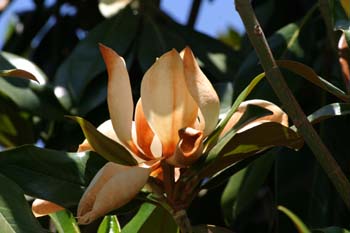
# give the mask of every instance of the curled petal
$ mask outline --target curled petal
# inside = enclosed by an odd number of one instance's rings
[[[100,169],[91,182],[80,200],[78,207],[77,213],[78,217],[84,215],[89,211],[91,210],[94,204],[97,195],[103,187],[111,178],[114,175],[128,169],[130,167],[126,166],[117,164],[112,162],[108,162],[104,167]]]
[[[201,112],[200,119],[200,124],[203,131],[204,136],[206,136],[212,132],[215,128],[217,124],[220,108],[220,102],[217,94],[210,82],[201,70],[190,48],[186,47],[183,53],[183,58],[184,68],[187,86],[192,96],[197,103],[199,108]]]
[[[174,50],[172,50],[159,58],[145,74],[141,84],[141,100],[144,114],[151,128],[159,138],[162,144],[162,152],[163,156],[167,157],[173,154],[179,139],[178,132],[181,128],[192,126],[195,123],[198,112],[198,107],[189,92],[185,81],[183,65],[180,55]]]
[[[288,127],[288,117],[286,113],[276,105],[268,101],[258,99],[254,99],[254,100],[243,101],[237,110],[232,116],[227,124],[224,128],[221,134],[221,136],[222,136],[230,130],[239,120],[243,114],[246,110],[248,105],[254,105],[270,110],[273,114],[262,117],[259,118],[253,121],[241,128],[240,128],[238,132],[240,132],[244,131],[261,124],[265,122],[276,122]]]
[[[135,166],[133,167],[127,167],[118,171],[113,173],[113,175],[106,180],[102,181],[103,185],[97,182],[91,186],[94,191],[92,197],[85,200],[89,203],[85,203],[85,201],[82,201],[78,204],[84,206],[83,211],[78,211],[78,224],[88,224],[97,219],[98,218],[103,216],[109,212],[122,206],[128,202],[137,195],[137,194],[146,183],[148,179],[150,173],[152,169],[150,168],[144,168]]]
[[[39,217],[44,216],[49,214],[54,213],[58,211],[64,210],[64,207],[58,205],[52,202],[45,200],[39,199],[35,199],[32,204],[32,211],[35,217]]]
[[[202,140],[203,142],[203,132],[192,128],[187,128],[179,130],[179,134],[180,140],[175,152],[173,156],[169,157],[166,161],[170,164],[171,164],[177,167],[185,167],[192,164],[193,163],[202,155],[203,147]]]
[[[99,126],[98,125],[97,130],[109,138],[115,141],[119,142],[119,140],[117,137],[113,128],[111,120],[108,120],[104,122]],[[86,139],[79,145],[78,152],[81,152],[90,150],[94,150]]]
[[[120,141],[129,147],[132,142],[131,130],[133,113],[133,104],[131,88],[129,78],[124,59],[118,55],[115,51],[103,45],[100,45],[100,50],[102,54],[104,60],[107,67],[108,77],[108,94],[107,99],[109,111],[113,127],[116,134]]]

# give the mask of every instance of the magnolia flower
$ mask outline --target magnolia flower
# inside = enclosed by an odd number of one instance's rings
[[[125,204],[138,194],[147,181],[149,176],[157,177],[162,174],[162,169],[159,164],[162,159],[176,168],[191,166],[203,153],[203,140],[215,129],[218,120],[220,105],[219,99],[212,85],[200,69],[190,48],[185,48],[180,54],[174,49],[164,54],[151,66],[142,79],[141,88],[141,96],[136,105],[135,113],[129,78],[124,59],[108,47],[100,45],[100,50],[107,67],[108,77],[108,92],[107,101],[111,119],[99,126],[97,130],[124,146],[139,162],[139,166],[127,166],[109,162],[98,172],[81,198],[78,208],[78,220],[80,224],[86,224]],[[222,133],[223,136],[238,120],[241,113],[245,110],[247,103],[258,105],[271,110],[274,114],[264,118],[261,122],[255,121],[246,126],[259,124],[263,121],[276,121],[286,125],[288,124],[287,118],[284,112],[270,102],[258,100],[253,100],[242,105],[233,116]],[[83,151],[93,149],[86,139],[79,147],[79,151]]]
[[[161,56],[144,75],[141,85],[141,96],[136,105],[135,112],[129,78],[124,59],[111,49],[101,45],[100,49],[107,67],[108,75],[108,95],[107,99],[111,120],[106,122],[99,127],[101,131],[127,148],[136,159],[140,162],[139,166],[131,167],[110,163],[103,167],[91,183],[80,201],[78,209],[79,223],[88,223],[110,211],[123,205],[134,197],[145,184],[150,174],[159,168],[159,160],[165,160],[170,164],[179,167],[185,167],[195,162],[202,153],[202,141],[215,128],[219,113],[219,99],[214,89],[199,67],[190,48],[185,48],[182,56],[174,49]],[[89,143],[85,141],[80,147],[80,151],[90,149]],[[113,195],[113,189],[123,190],[124,196]],[[113,199],[110,203],[106,198]],[[104,202],[106,206],[101,206]]]

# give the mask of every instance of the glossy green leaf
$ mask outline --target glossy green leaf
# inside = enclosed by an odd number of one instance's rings
[[[261,73],[253,79],[250,83],[240,94],[236,99],[230,110],[227,113],[223,120],[220,121],[217,127],[210,135],[206,141],[205,144],[210,147],[212,145],[218,140],[220,134],[232,116],[237,110],[239,106],[247,97],[258,83],[265,77],[265,73]]]
[[[134,14],[133,10],[129,7],[126,7],[113,17],[105,20],[89,32],[88,36],[79,43],[67,59],[62,64],[59,68],[55,76],[55,85],[65,88],[67,91],[66,96],[62,96],[62,98],[68,98],[67,102],[63,103],[67,108],[71,108],[73,103],[75,105],[81,103],[83,94],[89,82],[99,74],[106,70],[105,65],[99,51],[98,43],[102,43],[118,52],[118,55],[125,56],[129,48],[137,34],[140,18],[138,14]],[[72,99],[72,103],[68,102]]]
[[[308,120],[313,124],[315,124],[327,119],[338,116],[342,116],[350,114],[350,104],[346,103],[333,103],[322,107],[308,116]]]
[[[259,157],[256,154],[255,156],[251,156],[245,159],[243,159],[225,168],[213,175],[213,172],[206,174],[203,174],[204,178],[210,175],[212,175],[213,176],[207,178],[202,184],[202,188],[205,189],[210,189],[215,188],[221,185],[229,179],[230,177],[246,167]]]
[[[144,23],[142,31],[139,40],[140,45],[137,56],[138,56],[138,60],[140,64],[143,71],[146,72],[149,67],[155,62],[157,57],[159,57],[164,53],[174,48],[180,50],[182,50],[186,45],[185,41],[178,35],[168,28],[165,30],[150,16],[148,15],[144,17]],[[153,45],[149,46],[149,41],[152,41]]]
[[[291,129],[280,124],[275,122],[266,122],[237,134],[232,139],[229,143],[227,143],[221,152],[224,158],[230,157],[239,154],[243,154],[260,151],[274,146],[285,146],[294,149],[300,149],[304,142],[301,136]]]
[[[0,190],[0,232],[5,233],[36,233],[44,231],[33,215],[29,207],[27,202],[24,197],[24,194],[20,187],[11,180],[0,173],[0,187],[2,187]]]
[[[114,215],[106,215],[103,220],[98,229],[97,233],[121,233],[121,231],[119,223],[117,217]]]
[[[161,207],[148,203],[144,203],[141,207],[136,215],[129,222],[122,230],[123,233],[132,233],[136,232],[141,233],[150,233],[148,232],[157,233],[165,233],[163,232],[172,233],[178,233],[179,231],[177,226],[173,218],[166,210]]]
[[[262,184],[264,183],[266,178],[269,173],[276,155],[276,150],[271,150],[260,157],[256,159],[246,168],[240,171],[232,176],[227,184],[221,197],[221,204],[223,211],[224,217],[227,224],[234,222],[237,217],[252,201],[255,197]]]
[[[267,116],[272,114],[272,112],[264,108],[254,105],[248,105],[246,110],[239,120],[233,127],[230,131],[225,134],[209,152],[206,161],[209,162],[213,160],[219,156],[221,152],[225,147],[228,142],[229,144],[232,139],[236,135],[238,130],[253,121],[261,117]]]
[[[1,105],[0,112],[0,145],[7,147],[13,147],[17,145],[21,145],[31,143],[35,143],[34,132],[32,120],[29,115],[23,112],[14,104],[9,100],[0,96],[0,107]]]
[[[233,232],[225,228],[213,225],[200,225],[196,226],[193,226],[192,229],[193,233],[233,233]]]
[[[218,143],[224,143],[223,148],[214,153],[220,153],[215,157],[219,158],[208,168],[202,170],[201,176],[211,176],[231,165],[239,161],[250,157],[255,154],[273,147],[280,146],[288,147],[294,149],[299,149],[303,146],[304,142],[303,138],[298,135],[295,131],[278,123],[272,122],[266,122],[242,132],[237,135],[234,130],[229,132],[222,140],[227,136],[230,140]]]
[[[40,116],[45,118],[58,119],[62,118],[64,114],[64,110],[58,101],[53,91],[50,86],[42,85],[38,85],[28,81],[28,80],[4,78],[0,78],[0,93],[6,96],[12,100],[18,107],[35,115]]]
[[[311,232],[315,233],[350,233],[350,231],[346,229],[340,227],[332,226],[333,227],[329,227],[320,229],[316,229]]]
[[[350,96],[345,94],[345,92],[344,92],[332,84],[317,75],[313,69],[306,65],[296,61],[286,60],[278,60],[277,62],[278,66],[286,69],[299,75],[308,81],[339,98],[345,101],[350,101]]]
[[[62,210],[51,214],[49,215],[53,222],[58,232],[59,233],[80,233],[80,230],[76,221],[72,213],[66,210]]]
[[[308,228],[299,218],[299,217],[292,212],[288,209],[282,206],[278,206],[278,210],[279,210],[285,214],[293,223],[297,229],[299,233],[311,233],[311,232]]]
[[[94,150],[107,160],[117,163],[125,165],[137,165],[137,162],[128,151],[120,144],[105,136],[96,129],[91,123],[81,117],[67,116],[77,122],[81,127],[83,131],[85,136],[90,144],[94,149]]]
[[[16,69],[10,72],[13,73],[8,75],[8,76],[12,76],[23,78],[28,78],[32,80],[34,80],[41,84],[45,84],[46,83],[48,79],[45,73],[35,64],[29,60],[19,56],[18,55],[7,52],[1,52],[1,56],[5,59]]]
[[[0,170],[2,174],[16,182],[23,190],[27,194],[31,196],[51,201],[67,208],[74,207],[78,204],[80,198],[84,191],[84,189],[100,168],[104,165],[106,161],[102,159],[93,152],[69,153],[62,151],[58,151],[38,148],[33,146],[28,145],[0,152]]]

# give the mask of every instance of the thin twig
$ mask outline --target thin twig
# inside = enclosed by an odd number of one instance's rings
[[[291,118],[298,130],[304,138],[320,164],[334,185],[336,189],[349,209],[350,209],[350,183],[333,157],[327,148],[323,143],[321,139],[307,119],[305,115],[288,86],[281,72],[276,63],[263,32],[252,7],[249,0],[235,0],[236,8],[241,17],[245,27],[246,31],[251,42],[254,47],[263,68],[265,70],[266,76],[275,93],[281,101],[287,113]]]
[[[202,1],[200,0],[193,0],[191,9],[187,24],[187,26],[188,26],[192,28],[194,28],[195,23],[199,12],[200,6]]]

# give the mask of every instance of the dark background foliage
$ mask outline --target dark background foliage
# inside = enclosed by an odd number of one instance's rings
[[[58,0],[50,7],[45,7],[44,1],[36,0],[34,10],[21,13],[16,27],[12,28],[4,46],[3,51],[21,56],[33,62],[43,71],[47,80],[44,85],[38,86],[27,81],[4,78],[0,79],[0,145],[11,148],[40,141],[46,148],[73,152],[84,137],[78,124],[64,117],[64,115],[78,115],[87,119],[96,126],[109,118],[106,103],[106,70],[98,50],[98,43],[103,43],[112,48],[125,58],[131,79],[134,101],[139,97],[139,87],[142,76],[158,56],[172,48],[180,50],[187,45],[191,47],[201,64],[203,70],[211,81],[221,97],[223,110],[228,107],[249,82],[263,71],[246,35],[240,36],[234,32],[221,35],[222,41],[195,31],[191,25],[180,25],[159,9],[159,1],[144,1],[127,7],[111,18],[105,19],[98,10],[97,1],[72,0],[68,1]],[[203,191],[188,210],[193,225],[208,223],[227,227],[236,232],[295,232],[295,228],[287,217],[276,210],[277,205],[286,206],[295,213],[312,229],[334,226],[349,228],[349,211],[306,145],[298,153],[285,148],[276,148],[262,155],[244,170],[215,188]],[[252,3],[276,59],[287,59],[299,61],[313,68],[316,73],[344,91],[345,85],[338,61],[338,54],[327,35],[326,25],[315,0],[303,1],[256,0]],[[350,174],[350,155],[348,147],[349,117],[341,116],[323,122],[315,126],[348,178]],[[306,114],[310,114],[322,106],[341,101],[296,75],[284,70],[289,85]],[[18,177],[18,172],[25,166],[11,167],[18,157],[7,158],[8,154],[0,154],[0,173],[14,181],[27,194],[41,198],[49,197],[49,193],[40,193]],[[267,82],[262,81],[249,97],[269,100],[279,105],[280,103]],[[76,184],[71,184],[76,192],[71,204],[68,199],[60,200],[57,194],[52,199],[73,208],[81,191]],[[14,66],[12,58],[0,52],[0,69],[8,69]],[[50,167],[41,171],[37,170],[33,161],[27,160],[34,171],[59,177]],[[93,173],[101,166],[101,162],[87,166],[88,171]],[[62,7],[68,5],[74,9],[73,13],[62,12]],[[91,175],[80,180],[82,187],[91,179]],[[336,31],[331,35],[336,42],[339,38],[340,31]],[[57,182],[46,184],[52,191]],[[35,178],[27,172],[28,180]],[[47,164],[55,163],[49,159]],[[34,156],[31,151],[27,156]],[[24,153],[20,150],[14,154]],[[216,57],[211,54],[221,55]]]

